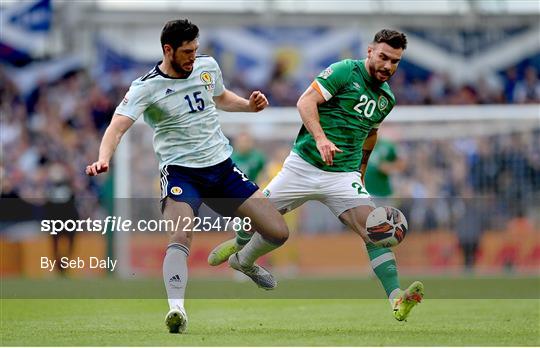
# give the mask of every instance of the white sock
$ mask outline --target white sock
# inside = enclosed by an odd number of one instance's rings
[[[401,289],[396,289],[392,291],[389,296],[390,305],[393,307],[394,303],[394,299],[396,299],[401,293]]]
[[[169,306],[171,309],[175,308],[184,309],[184,296],[188,278],[187,263],[187,258],[189,255],[189,249],[185,246],[179,243],[172,243],[168,245],[165,257],[163,263],[163,277],[168,298]]]
[[[273,250],[281,246],[267,241],[258,233],[254,233],[253,237],[251,239],[238,253],[239,261],[243,266],[247,266],[251,265],[261,256],[268,253]]]

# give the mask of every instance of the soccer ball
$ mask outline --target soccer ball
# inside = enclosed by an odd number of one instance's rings
[[[408,229],[408,224],[406,219],[402,212],[396,208],[388,206],[375,208],[368,216],[366,224],[366,228],[369,239],[377,246],[386,247],[393,247],[399,244],[404,239]]]

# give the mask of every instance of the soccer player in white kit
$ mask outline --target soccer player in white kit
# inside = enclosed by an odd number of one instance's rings
[[[261,288],[274,289],[277,284],[272,275],[263,268],[253,263],[257,258],[282,245],[288,238],[288,229],[281,215],[261,192],[256,184],[250,181],[231,160],[232,148],[221,130],[216,109],[234,112],[259,112],[269,105],[266,97],[258,91],[254,91],[247,100],[224,88],[220,67],[211,56],[197,56],[199,28],[187,20],[174,20],[166,23],[161,34],[163,58],[150,72],[134,81],[124,99],[117,108],[101,142],[98,160],[86,167],[86,173],[91,176],[108,171],[111,158],[122,136],[142,113],[154,132],[153,144],[161,172],[162,212],[165,219],[176,221],[179,217],[190,222],[187,228],[183,226],[174,231],[169,231],[169,243],[163,265],[163,275],[170,308],[165,321],[171,333],[183,333],[187,326],[187,317],[184,307],[184,297],[187,280],[187,259],[192,238],[193,219],[203,201],[224,216],[250,217],[253,228],[259,232],[245,247],[246,252],[229,262],[231,267],[247,275]]]

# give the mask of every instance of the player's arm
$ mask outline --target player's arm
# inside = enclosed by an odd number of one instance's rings
[[[369,158],[374,148],[377,141],[377,136],[378,128],[372,128],[369,133],[364,143],[362,151],[362,159],[360,167],[361,177],[362,181],[365,186],[365,175]]]
[[[315,81],[300,97],[297,103],[297,107],[305,127],[311,134],[315,140],[317,148],[324,162],[328,165],[333,165],[333,159],[336,152],[343,152],[329,140],[327,138],[320,124],[320,120],[317,106],[325,102],[323,95],[316,89],[317,86]]]
[[[230,112],[258,112],[262,110],[268,106],[268,101],[264,94],[259,91],[255,91],[250,95],[249,99],[242,98],[233,92],[229,90],[225,89],[221,95],[213,97],[217,107],[222,110]]]
[[[86,167],[86,174],[90,176],[94,176],[100,173],[107,172],[109,168],[109,163],[123,135],[133,124],[134,120],[126,116],[115,114],[105,132],[100,145],[98,160]]]

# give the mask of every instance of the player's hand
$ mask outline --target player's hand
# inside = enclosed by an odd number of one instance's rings
[[[249,109],[254,112],[258,112],[262,110],[268,106],[269,104],[267,99],[265,95],[259,91],[253,91],[249,98]]]
[[[328,165],[333,165],[333,159],[335,155],[336,152],[344,152],[336,146],[336,145],[326,138],[323,139],[319,140],[316,143],[317,148],[324,162]]]
[[[90,176],[95,176],[101,173],[107,172],[109,168],[109,163],[101,160],[99,160],[86,167],[86,174]]]

